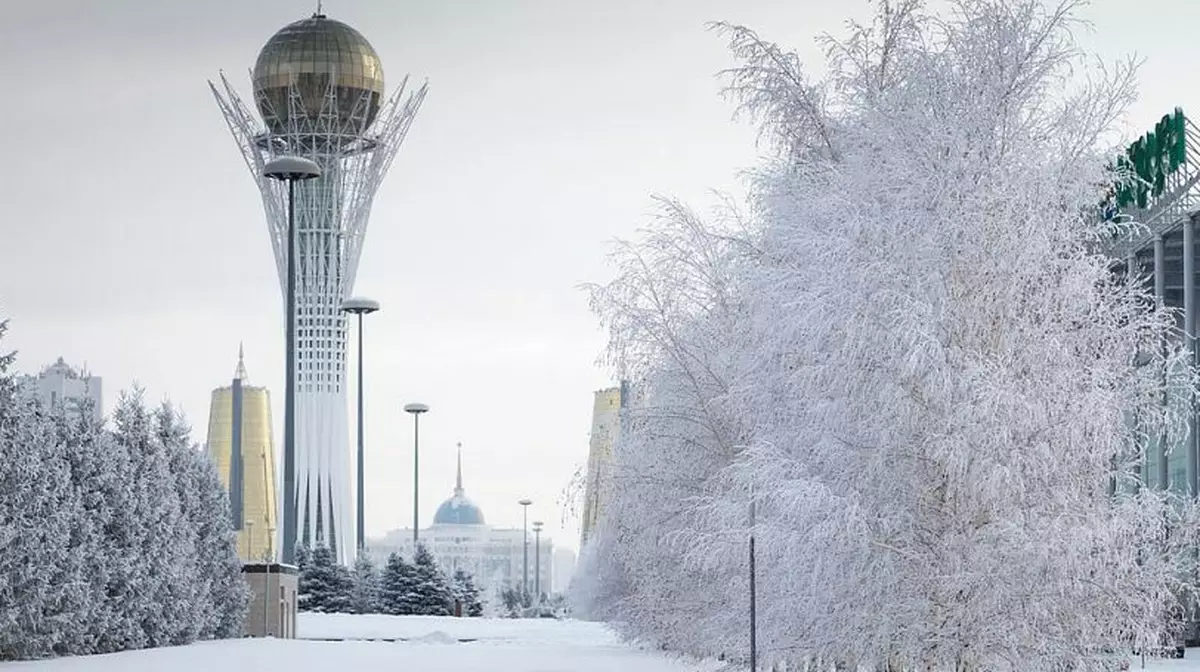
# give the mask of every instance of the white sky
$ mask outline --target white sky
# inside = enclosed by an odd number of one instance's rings
[[[653,192],[679,196],[704,209],[712,188],[737,191],[736,171],[755,162],[754,129],[731,121],[732,105],[720,98],[716,71],[733,64],[721,40],[703,28],[710,19],[742,22],[820,62],[812,36],[869,13],[868,3],[813,0],[619,0],[586,4],[551,0],[327,0],[324,12],[359,29],[380,53],[390,89],[407,73],[431,80],[430,93],[376,200],[354,292],[383,303],[367,324],[367,530],[371,536],[411,522],[411,421],[399,408],[413,399],[432,405],[422,424],[422,522],[452,491],[455,441],[464,442],[465,488],[494,525],[520,525],[520,497],[534,499],[529,517],[543,520],[560,545],[578,543],[574,521],[560,529],[559,494],[586,454],[593,390],[613,382],[595,363],[604,341],[578,284],[607,279],[606,242],[644,225]],[[315,3],[296,0],[37,0],[4,0],[0,30],[0,62],[6,63],[0,170],[0,316],[13,320],[3,349],[19,349],[18,369],[33,371],[61,356],[104,377],[109,410],[119,390],[139,381],[152,402],[169,397],[187,412],[197,441],[204,441],[210,390],[231,378],[239,341],[244,341],[251,382],[272,388],[276,425],[283,415],[282,301],[259,197],[205,83],[224,69],[248,99],[248,69],[273,31],[312,12]],[[1127,122],[1133,136],[1178,104],[1200,115],[1200,91],[1194,76],[1200,45],[1194,38],[1200,5],[1181,0],[1099,0],[1083,13],[1095,26],[1084,42],[1110,59],[1136,52],[1143,57],[1142,98]]]

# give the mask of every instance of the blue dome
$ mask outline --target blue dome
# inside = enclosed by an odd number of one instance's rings
[[[459,492],[441,504],[437,510],[433,520],[433,525],[485,525],[485,519],[481,509]]]

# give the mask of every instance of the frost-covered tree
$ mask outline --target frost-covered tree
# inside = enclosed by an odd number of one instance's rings
[[[406,615],[416,613],[416,595],[417,575],[415,567],[404,560],[399,553],[391,553],[388,558],[381,575],[380,603],[383,613],[394,615]]]
[[[195,561],[188,569],[195,574],[191,629],[185,634],[193,639],[229,638],[241,635],[249,599],[249,589],[241,573],[241,562],[236,551],[236,536],[230,522],[228,497],[213,463],[190,439],[189,429],[180,414],[168,404],[164,404],[155,414],[157,438],[168,451],[182,513],[187,521],[195,550]]]
[[[478,617],[483,616],[483,606],[480,596],[480,590],[476,585],[471,575],[464,570],[460,568],[455,570],[451,578],[451,588],[453,599],[461,605],[463,616]]]
[[[71,522],[76,510],[64,448],[57,438],[54,424],[35,401],[10,398],[0,420],[0,585],[0,659],[29,658],[52,655],[60,644],[63,630],[83,614],[75,613],[81,606],[73,594],[78,590],[71,572]]]
[[[136,549],[141,566],[139,591],[131,598],[138,607],[134,618],[146,640],[146,647],[186,643],[194,627],[189,614],[195,603],[195,588],[188,579],[195,577],[195,537],[182,511],[168,450],[158,435],[154,414],[144,406],[141,389],[123,395],[114,412],[115,435],[129,452],[133,469],[132,515],[141,523],[136,540]],[[164,432],[171,433],[175,428],[163,427]]]
[[[117,409],[115,431],[109,432],[87,412],[69,415],[15,395],[6,368],[13,358],[0,356],[0,660],[106,652],[148,646],[186,643],[199,638],[240,636],[247,593],[234,552],[223,489],[206,457],[189,444],[185,424],[167,407],[152,422],[137,393],[125,396]]]
[[[353,583],[352,606],[353,613],[363,614],[374,613],[381,613],[380,596],[380,572],[367,554],[361,552],[356,559],[353,574]]]
[[[591,288],[593,306],[612,335],[607,358],[625,378],[635,381],[617,442],[600,486],[603,516],[583,553],[575,599],[581,615],[648,626],[629,634],[654,635],[669,645],[705,653],[720,653],[720,645],[738,632],[728,626],[728,611],[719,606],[737,601],[741,584],[709,545],[710,565],[679,572],[685,553],[700,540],[721,533],[700,516],[695,503],[705,492],[705,484],[731,464],[746,433],[728,401],[744,331],[737,272],[757,257],[752,228],[728,202],[708,222],[677,201],[659,199],[659,211],[639,244],[621,242],[614,254],[618,275],[609,285]]]
[[[1179,359],[1173,316],[1155,306],[1143,283],[1114,276],[1103,245],[1112,232],[1095,215],[1104,193],[1108,132],[1132,96],[1132,68],[1092,69],[1071,36],[1078,2],[956,0],[942,17],[908,0],[881,4],[873,24],[852,26],[846,39],[825,39],[829,75],[812,80],[797,55],[740,26],[719,25],[742,64],[730,71],[730,91],[778,151],[751,178],[751,224],[732,234],[675,214],[621,256],[617,281],[592,294],[612,337],[612,360],[637,389],[618,440],[597,532],[582,553],[576,603],[634,635],[691,653],[745,655],[744,606],[749,502],[758,503],[760,652],[771,661],[922,670],[1101,670],[1113,665],[1112,652],[1161,644],[1170,637],[1193,558],[1195,508],[1150,489],[1124,487],[1150,439],[1180,424],[1162,400],[1165,386],[1187,394],[1196,388],[1195,373]]]

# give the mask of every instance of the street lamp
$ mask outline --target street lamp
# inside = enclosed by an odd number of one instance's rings
[[[404,411],[413,415],[414,421],[414,499],[413,526],[413,539],[414,543],[413,552],[416,553],[419,533],[419,421],[420,415],[429,411],[429,406],[423,403],[410,403],[404,406]]]
[[[543,527],[542,521],[533,521],[533,528],[535,535],[535,589],[534,594],[536,603],[540,603],[541,599],[540,582],[540,533]]]
[[[264,611],[264,637],[270,635],[270,614],[272,605],[271,598],[271,586],[270,582],[271,570],[271,565],[274,557],[268,556],[266,560],[265,588]],[[275,531],[275,526],[268,526],[268,544],[270,544]],[[268,553],[271,551],[270,546],[268,545]]]
[[[286,363],[284,437],[284,461],[283,562],[290,564],[294,562],[297,527],[297,516],[295,492],[295,345],[296,341],[295,232],[295,182],[319,177],[321,173],[319,166],[311,160],[295,156],[280,156],[270,161],[264,166],[263,175],[267,178],[286,182],[288,191],[286,277]]]
[[[523,507],[523,575],[522,588],[523,596],[528,594],[528,508],[533,502],[528,499],[522,499],[517,502]]]
[[[341,311],[358,316],[358,328],[357,437],[357,528],[357,548],[360,553],[365,548],[364,498],[364,422],[363,385],[363,316],[378,311],[380,307],[379,303],[373,300],[355,296],[342,302]]]
[[[245,562],[253,562],[255,557],[253,546],[253,534],[254,520],[246,520],[243,524],[247,536],[246,541]]]
[[[757,615],[756,586],[755,528],[755,503],[752,489],[749,511],[749,520],[750,524],[749,537],[749,604],[750,630],[749,637],[751,672],[757,672],[757,626],[756,619]]]

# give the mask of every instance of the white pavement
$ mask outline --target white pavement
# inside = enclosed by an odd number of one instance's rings
[[[1,672],[261,672],[265,670],[339,672],[397,672],[653,672],[711,672],[721,665],[678,659],[623,643],[603,625],[577,621],[368,616],[301,614],[298,630],[303,640],[248,639],[200,643],[189,646],[19,663],[0,663]],[[363,641],[372,639],[396,639],[401,641]],[[318,641],[327,638],[345,641]]]

